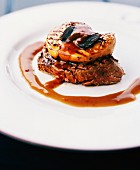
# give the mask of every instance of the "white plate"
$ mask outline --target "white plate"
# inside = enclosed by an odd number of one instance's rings
[[[140,76],[140,52],[139,48],[140,40],[140,9],[135,7],[121,5],[108,3],[82,2],[70,2],[66,3],[61,3],[39,6],[22,10],[0,18],[0,102],[0,128],[2,132],[20,139],[37,144],[53,147],[62,148],[84,150],[99,150],[116,149],[140,146],[140,96],[137,95],[137,101],[127,104],[113,107],[89,108],[83,108],[73,107],[45,97],[32,90],[23,78],[19,69],[18,60],[18,56],[23,49],[29,44],[41,40],[45,41],[45,37],[52,28],[67,21],[79,21],[84,22],[92,26],[96,31],[103,32],[115,32],[117,39],[117,44],[114,53],[115,58],[119,59],[119,61],[124,69],[126,74],[120,83],[111,86],[91,87],[85,87],[67,84],[62,85],[57,90],[65,94],[80,95],[90,95],[92,94],[98,96],[126,89],[136,78]]]

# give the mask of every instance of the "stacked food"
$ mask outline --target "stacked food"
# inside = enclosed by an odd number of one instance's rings
[[[70,22],[61,25],[61,26],[54,29],[49,33],[46,39],[46,43],[43,49],[41,54],[38,59],[38,66],[39,70],[45,72],[49,73],[53,75],[57,78],[59,78],[63,81],[78,84],[80,83],[84,85],[105,85],[112,84],[116,83],[120,81],[124,73],[123,69],[118,65],[118,60],[114,59],[112,55],[116,42],[115,35],[111,33],[101,34],[93,31],[91,27],[90,27],[84,23],[78,22]]]

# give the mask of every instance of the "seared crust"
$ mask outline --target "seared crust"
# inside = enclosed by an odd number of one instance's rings
[[[88,62],[96,60],[98,58],[100,58],[107,55],[112,55],[115,46],[116,40],[114,34],[109,33],[107,34],[102,34],[101,38],[103,38],[103,41],[99,42],[98,42],[92,47],[85,50],[83,49],[76,48],[75,53],[70,53],[69,50],[63,50],[63,44],[61,47],[58,53],[60,58],[65,61],[80,62]],[[68,47],[71,48],[70,50],[74,47],[72,46]],[[64,44],[64,46],[67,46],[68,42],[67,44]],[[49,49],[49,51],[51,55],[51,51]]]
[[[55,76],[53,77],[61,77],[61,78],[63,81],[72,83],[77,84],[82,83],[82,84],[87,86],[92,85],[105,85],[112,84],[116,83],[120,81],[124,73],[122,68],[119,66],[118,61],[113,58],[112,56],[108,55],[91,62],[85,63],[80,63],[65,61],[60,60],[62,59],[57,60],[50,56],[50,54],[46,51],[44,50],[41,54],[41,55],[38,59],[38,67],[40,71],[46,72],[51,74]]]
[[[100,39],[102,39],[102,41],[99,41],[91,47],[86,49],[82,49],[78,48],[75,44],[77,44],[77,40],[75,40],[72,42],[62,42],[61,38],[65,30],[70,26],[74,26],[78,28],[78,29],[75,30],[75,32],[79,30],[85,34],[86,34],[86,31],[84,30],[87,30],[89,34],[93,34],[94,33],[90,27],[84,23],[78,22],[69,22],[71,23],[66,23],[52,30],[48,35],[46,39],[46,47],[53,58],[57,59],[58,57],[65,61],[78,62],[88,62],[93,61],[100,57],[102,57],[108,55],[112,55],[116,43],[116,39],[114,34],[113,33],[101,34]],[[73,52],[71,54],[70,50],[71,52],[73,48]]]
[[[101,34],[93,32],[92,28],[84,23],[78,22],[72,22],[66,23],[61,25],[61,26],[54,29],[49,33],[46,39],[46,44],[43,49],[41,55],[38,59],[38,69],[41,71],[52,74],[55,77],[61,78],[62,81],[78,84],[80,83],[86,86],[93,85],[106,85],[118,83],[121,79],[124,73],[123,69],[119,65],[117,60],[112,57],[112,54],[116,43],[116,39],[114,34],[110,33],[105,34]]]

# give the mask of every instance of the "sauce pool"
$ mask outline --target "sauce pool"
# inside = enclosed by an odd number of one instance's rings
[[[97,97],[87,96],[70,96],[62,95],[56,92],[54,89],[63,83],[61,79],[57,78],[44,84],[41,83],[39,79],[34,73],[34,71],[32,67],[32,61],[37,53],[41,51],[45,43],[41,42],[37,42],[25,48],[21,54],[20,53],[19,60],[20,68],[23,76],[26,80],[32,89],[47,97],[54,99],[69,105],[81,107],[97,107],[114,106],[128,103],[136,100],[136,94],[140,94],[140,78],[136,79],[126,90],[115,93]]]

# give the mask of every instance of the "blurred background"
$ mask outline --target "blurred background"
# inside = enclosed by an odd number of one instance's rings
[[[74,0],[0,0],[0,16],[4,15],[11,12],[22,9],[24,8],[33,6],[43,4],[58,2],[72,1],[76,1]],[[96,1],[100,2],[98,1],[108,2],[119,3],[131,5],[140,7],[140,0],[87,0],[90,1]]]

